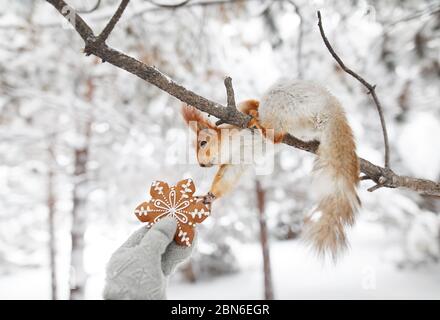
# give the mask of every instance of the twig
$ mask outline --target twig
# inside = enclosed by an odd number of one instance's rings
[[[226,109],[228,113],[228,117],[234,117],[236,112],[237,112],[235,99],[235,95],[234,90],[232,84],[232,78],[230,77],[226,77],[224,81],[224,83],[226,90],[227,98],[227,102]],[[221,119],[216,122],[217,127],[218,126],[222,124],[227,123],[227,119]]]
[[[193,106],[200,110],[216,117],[222,120],[226,123],[242,128],[246,128],[252,117],[235,110],[230,114],[231,109],[214,102],[195,93],[178,84],[160,71],[108,46],[104,43],[99,46],[92,48],[92,54],[108,62],[113,65],[130,73],[148,82],[178,99],[183,102]],[[395,174],[392,170],[375,165],[368,161],[360,158],[360,165],[361,171],[372,180],[378,184],[382,176],[386,179],[382,187],[393,188],[404,188],[412,190],[422,194],[440,197],[440,184],[429,180],[408,177]],[[316,141],[306,142],[289,135],[283,138],[283,143],[308,152],[316,153],[320,143]],[[76,14],[76,18],[74,22],[67,18],[81,37],[87,43],[93,34],[92,30],[80,16]],[[64,16],[62,9],[68,5],[62,0],[45,0],[51,4]]]
[[[205,1],[193,2],[189,2],[183,5],[176,7],[169,8],[161,6],[157,6],[141,7],[138,11],[130,13],[127,17],[128,19],[140,17],[146,13],[153,13],[167,10],[172,9],[191,8],[196,7],[211,7],[225,5],[231,5],[237,3],[258,2],[262,0],[207,0]],[[45,22],[35,23],[34,22],[33,27],[38,28],[58,28],[60,24],[52,21],[48,22],[44,21]],[[6,30],[11,29],[22,30],[28,28],[24,25],[18,24],[7,24],[9,25],[2,24],[0,26],[0,30]],[[92,21],[99,21],[110,18],[110,15],[103,13],[104,14],[97,13],[99,14],[89,16]],[[75,11],[80,14],[84,12],[79,10]]]
[[[97,1],[94,6],[90,9],[86,10],[78,10],[78,13],[85,14],[91,13],[95,11],[99,8],[101,4],[101,0],[97,0]]]
[[[164,4],[158,3],[154,0],[146,0],[150,3],[160,8],[174,9],[182,7],[188,4],[189,4],[190,1],[193,1],[191,0],[184,0],[179,3],[175,4]]]
[[[227,108],[229,108],[233,110],[236,110],[236,106],[234,90],[232,84],[232,78],[230,77],[226,77],[224,81],[225,89],[226,87],[227,99]]]
[[[47,2],[54,6],[65,19],[74,27],[78,34],[79,34],[86,44],[95,38],[94,34],[92,30],[84,20],[77,14],[75,10],[64,1],[62,0],[47,0]]]
[[[118,22],[126,8],[130,0],[122,0],[118,8],[104,29],[98,37],[97,42],[101,43],[105,43],[109,36]]]
[[[385,28],[387,32],[391,27],[392,27],[403,22],[407,22],[416,19],[420,17],[427,16],[436,15],[434,14],[440,13],[440,5],[436,5],[434,6],[428,6],[428,7],[417,12],[413,13],[398,20],[385,24]]]
[[[384,176],[380,176],[377,182],[377,184],[367,189],[367,191],[372,192],[373,192],[383,187],[385,187],[386,178]]]
[[[237,112],[238,112],[236,106],[234,90],[232,84],[232,78],[230,77],[226,77],[224,81],[224,83],[226,90],[227,98],[227,102],[226,109],[228,113],[228,117],[234,117]],[[217,127],[218,126],[225,123],[227,123],[228,119],[221,119],[216,122]]]
[[[85,42],[86,48],[88,44],[92,54],[111,64],[128,72],[152,84],[183,102],[196,107],[200,110],[221,119],[227,119],[227,123],[242,128],[246,128],[247,124],[251,119],[251,117],[238,111],[231,117],[227,108],[220,104],[205,98],[182,86],[154,67],[145,64],[138,60],[108,46],[105,42],[98,45],[89,45],[95,38],[91,29],[85,21],[76,13],[74,19],[66,18],[69,21]],[[64,7],[68,6],[64,0],[45,0],[51,4],[64,16],[63,11]]]
[[[385,154],[385,168],[390,168],[389,150],[389,146],[388,137],[385,119],[384,118],[383,109],[375,91],[377,85],[372,85],[365,80],[365,79],[355,72],[346,66],[339,56],[336,53],[332,47],[325,34],[322,24],[321,14],[319,10],[317,13],[318,17],[318,24],[321,36],[327,48],[333,57],[344,71],[349,74],[356,79],[365,86],[368,90],[368,94],[372,94],[371,95],[376,106],[379,115],[383,134]]]

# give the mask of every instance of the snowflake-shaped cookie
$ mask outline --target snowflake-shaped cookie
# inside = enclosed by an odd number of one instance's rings
[[[191,246],[194,236],[194,229],[197,223],[204,221],[210,214],[210,208],[196,197],[192,197],[195,190],[195,186],[191,178],[177,182],[176,186],[169,187],[167,183],[160,181],[153,182],[150,189],[151,201],[141,203],[135,210],[135,214],[139,220],[146,223],[149,228],[156,222],[165,217],[170,216],[176,219],[177,223],[177,230],[174,239],[178,245]]]

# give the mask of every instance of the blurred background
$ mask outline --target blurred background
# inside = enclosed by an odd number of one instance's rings
[[[151,181],[157,179],[173,184],[184,177],[193,177],[200,195],[207,192],[216,169],[205,169],[176,155],[174,146],[193,140],[180,117],[180,102],[132,75],[95,58],[83,56],[83,41],[52,7],[43,0],[0,1],[0,299],[102,299],[106,263],[115,249],[140,225],[133,212],[136,206],[147,199]],[[383,139],[377,112],[364,87],[341,70],[326,49],[319,34],[316,11],[321,9],[326,35],[345,63],[375,85],[383,105],[390,138],[392,167],[396,172],[439,181],[440,175],[440,5],[439,0],[339,1],[278,0],[194,0],[173,9],[162,5],[179,4],[179,0],[132,0],[109,40],[109,44],[146,63],[154,65],[188,88],[212,100],[225,103],[224,76],[232,76],[237,100],[260,97],[265,89],[280,77],[297,77],[322,83],[342,101],[357,139],[359,155],[379,165],[383,164]],[[191,261],[181,266],[169,281],[168,296],[174,299],[301,299],[305,298],[388,299],[440,299],[440,200],[401,190],[380,189],[372,193],[366,191],[372,181],[361,182],[360,195],[363,205],[356,224],[350,232],[351,249],[335,264],[321,261],[299,240],[303,217],[313,206],[313,190],[309,189],[313,156],[297,149],[286,148],[276,156],[274,173],[266,176],[247,175],[231,195],[215,203],[212,216],[199,228],[199,243]],[[116,0],[68,0],[98,34],[120,3]]]

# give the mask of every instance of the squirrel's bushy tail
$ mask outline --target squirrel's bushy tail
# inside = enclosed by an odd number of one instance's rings
[[[355,215],[360,205],[360,201],[356,191],[359,180],[359,161],[356,154],[354,138],[351,128],[348,124],[344,113],[341,108],[340,113],[336,114],[326,123],[322,131],[322,135],[313,172],[314,179],[312,192],[316,194],[319,202],[312,214],[307,220],[305,226],[305,237],[312,245],[319,255],[325,256],[330,255],[334,260],[348,245],[346,237],[346,227],[353,225],[355,220]]]

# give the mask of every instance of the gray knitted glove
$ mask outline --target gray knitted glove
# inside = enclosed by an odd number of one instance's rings
[[[150,229],[144,226],[131,235],[127,241],[118,249],[115,251],[107,265],[106,282],[103,295],[105,299],[134,299],[151,300],[166,299],[166,276],[172,273],[177,265],[189,257],[195,244],[195,238],[191,247],[178,246],[173,240],[177,225],[175,219],[168,217],[159,221]]]

